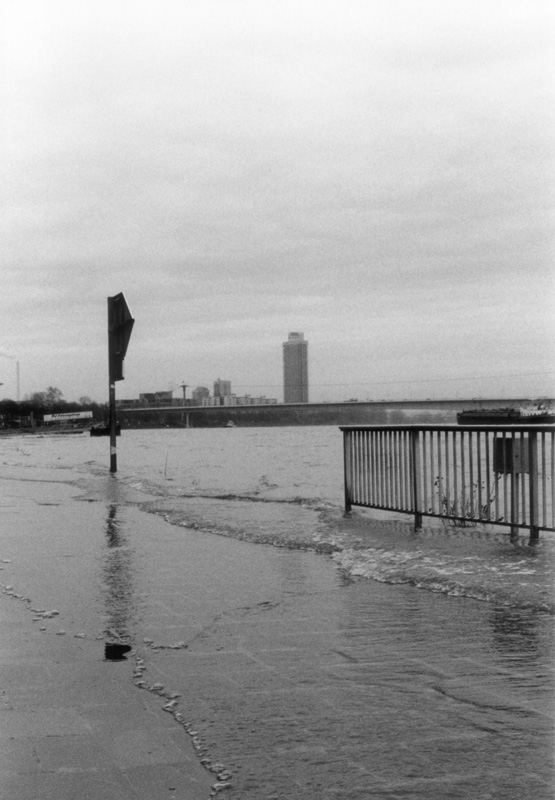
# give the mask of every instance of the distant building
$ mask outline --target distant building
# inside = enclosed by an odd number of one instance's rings
[[[173,399],[173,394],[172,389],[168,391],[162,391],[150,393],[139,393],[139,400],[141,405],[172,405]]]
[[[231,381],[223,380],[219,378],[214,382],[214,398],[223,398],[231,395]]]
[[[271,398],[266,398],[265,396],[255,397],[251,397],[250,395],[238,396],[234,394],[222,398],[222,405],[227,406],[263,405],[272,404],[276,404],[278,400]]]
[[[304,334],[299,332],[290,332],[287,341],[283,343],[284,397],[284,403],[308,403],[308,342],[304,340]]]
[[[141,406],[141,400],[137,398],[132,399],[116,399],[116,406],[123,408],[131,408],[135,406]]]
[[[198,386],[193,390],[192,395],[192,399],[193,405],[203,405],[203,401],[209,397],[209,391],[207,387]]]

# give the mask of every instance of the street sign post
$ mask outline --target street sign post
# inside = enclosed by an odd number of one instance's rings
[[[114,474],[117,470],[116,437],[116,406],[115,385],[116,381],[123,380],[123,364],[134,323],[134,320],[128,307],[123,292],[108,298],[108,346],[109,368],[109,414],[110,436],[110,472]]]

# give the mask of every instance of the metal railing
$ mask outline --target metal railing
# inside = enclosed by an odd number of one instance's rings
[[[344,438],[345,508],[348,513],[353,505],[414,514],[415,528],[421,528],[423,516],[444,518],[459,526],[481,523],[509,526],[512,533],[528,527],[531,540],[537,540],[540,530],[554,531],[555,486],[553,478],[555,474],[554,426],[516,425],[504,426],[413,425],[409,426],[341,426]]]

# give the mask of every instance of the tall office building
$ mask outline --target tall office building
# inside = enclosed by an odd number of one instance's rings
[[[214,397],[218,397],[222,398],[231,395],[231,382],[229,381],[218,378],[214,383]]]
[[[304,334],[299,332],[292,332],[288,334],[288,341],[283,343],[284,394],[284,403],[308,403],[308,342],[304,340]]]

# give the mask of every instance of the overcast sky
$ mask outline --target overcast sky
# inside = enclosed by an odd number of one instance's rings
[[[117,394],[121,399],[186,383],[210,387],[218,376],[231,381],[233,392],[282,398],[282,344],[289,331],[303,331],[309,342],[310,400],[555,395],[555,292],[553,219],[555,118],[553,13],[545,0],[436,0],[69,0],[7,1],[2,8],[3,229],[0,311],[0,397],[16,397],[16,362],[20,365],[20,396],[55,385],[69,401],[85,395],[107,401],[107,297],[123,291],[136,321]]]

